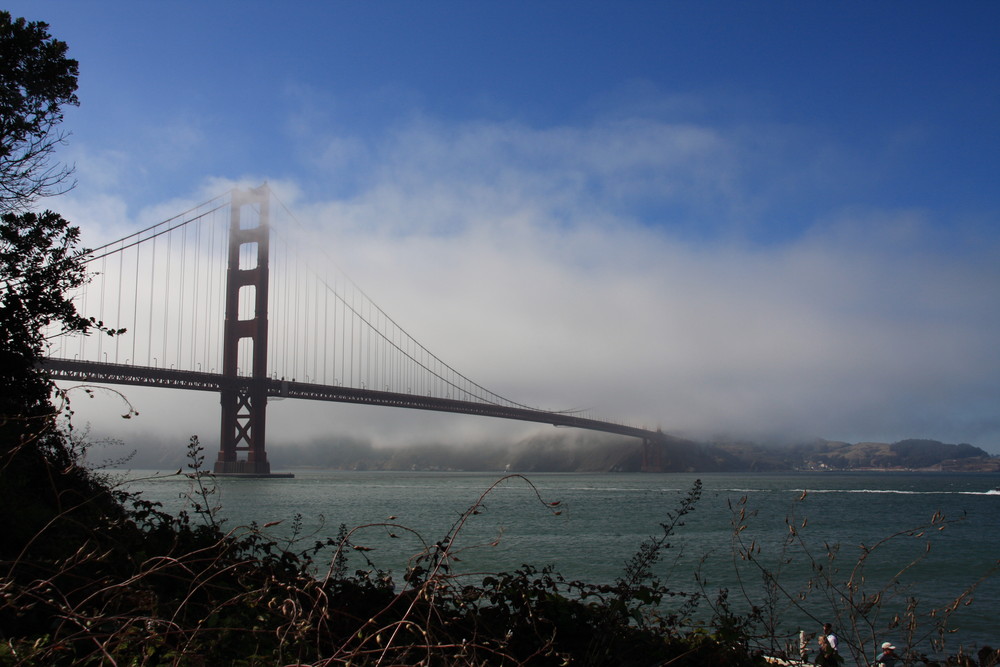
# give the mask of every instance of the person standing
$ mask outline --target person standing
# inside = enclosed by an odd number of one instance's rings
[[[883,642],[881,646],[882,652],[875,658],[875,662],[878,667],[894,667],[899,657],[895,652],[896,647],[889,642]]]
[[[819,644],[819,649],[815,664],[818,667],[839,667],[841,664],[841,659],[830,643],[826,635],[820,635],[818,642]]]
[[[828,623],[824,623],[822,633],[827,639],[834,652],[839,654],[839,639],[833,629],[832,624]]]

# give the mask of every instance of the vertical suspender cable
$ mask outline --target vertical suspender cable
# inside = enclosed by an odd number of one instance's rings
[[[344,347],[346,336],[346,332],[344,329],[344,322],[346,318],[342,296],[337,293],[335,287],[335,293],[339,296],[334,302],[334,319],[333,326],[336,343],[334,365],[334,379],[336,383],[338,373],[343,380],[345,366]],[[339,364],[337,362],[336,354],[338,350],[340,355]],[[338,312],[341,314],[338,319]]]
[[[371,316],[371,304],[366,298],[362,305],[367,305],[368,311],[368,317],[363,319],[364,325],[367,333],[366,338],[366,367],[365,378],[368,385],[372,384],[372,327],[370,322]]]
[[[351,298],[351,326],[349,350],[350,354],[350,386],[354,386],[354,353],[355,312],[354,306],[355,298],[354,290],[352,285]]]
[[[166,265],[166,275],[163,290],[164,294],[163,301],[164,305],[163,312],[163,329],[162,352],[161,360],[164,368],[168,368],[167,355],[167,331],[168,321],[170,317],[170,280],[172,252],[172,234],[168,233],[167,238]]]
[[[196,360],[199,356],[197,352],[197,345],[196,341],[198,314],[200,307],[200,296],[198,288],[201,277],[200,271],[201,263],[201,241],[202,229],[204,222],[202,218],[197,225],[195,231],[195,261],[193,281],[195,301],[192,305],[192,309],[191,328],[189,337],[190,343],[190,355],[188,361],[189,370],[195,370],[196,366]]]
[[[278,326],[282,318],[273,306],[281,303],[282,271],[280,257],[276,243],[279,239],[273,233],[271,237],[274,242],[270,250],[269,255],[271,263],[270,270],[269,312],[275,316],[270,319],[269,353],[268,360],[272,373],[278,376],[284,375],[280,359],[280,333]]]
[[[216,280],[214,268],[216,263],[215,250],[215,237],[217,222],[215,213],[213,213],[213,219],[209,229],[209,248],[206,256],[207,262],[207,274],[208,296],[205,307],[205,317],[202,324],[205,354],[204,362],[206,365],[204,369],[210,371],[216,367],[214,361],[217,350],[212,344],[212,323],[214,319],[213,315],[218,315],[212,311],[213,298],[216,293]]]
[[[275,262],[269,259],[268,288],[268,302],[267,306],[268,320],[268,337],[267,360],[268,366],[266,372],[268,376],[273,375],[275,366],[275,340],[278,334],[271,329],[276,320],[271,314],[271,304],[277,291],[277,282]],[[274,247],[273,236],[269,231],[269,257],[274,254],[272,251]]]
[[[284,300],[284,318],[283,355],[283,365],[284,371],[289,378],[294,377],[294,368],[289,366],[288,360],[290,348],[289,333],[291,324],[289,315],[290,311],[290,302],[291,294],[289,288],[291,281],[288,273],[291,269],[291,265],[288,259],[288,254],[289,250],[287,240],[284,249],[284,258],[285,258],[283,270],[285,274],[284,279],[284,286],[285,292],[283,296]]]
[[[138,316],[139,278],[140,254],[143,245],[140,244],[135,247],[133,252],[136,258],[134,288],[133,319],[131,331],[132,345],[131,361],[134,365],[136,362],[136,347],[138,338],[137,331]]]
[[[99,306],[99,315],[98,319],[103,322],[106,318],[104,316],[105,288],[107,280],[106,265],[106,255],[102,257],[101,280],[101,290]],[[103,361],[102,355],[103,351],[103,342],[104,336],[99,336],[98,349],[98,361]]]
[[[219,229],[213,226],[212,244],[213,248],[213,265],[215,290],[215,301],[209,314],[211,334],[209,339],[213,346],[213,367],[218,368],[220,373],[224,372],[223,361],[224,337],[225,299],[227,275],[226,271],[228,252],[228,247],[225,241],[228,233],[231,208],[231,203],[230,208],[226,210],[218,224]]]
[[[177,367],[181,367],[184,326],[183,326],[186,301],[186,296],[185,292],[186,286],[185,276],[186,264],[187,238],[187,224],[182,228],[181,237],[181,252],[179,305],[177,323]]]
[[[294,371],[294,375],[298,378],[298,344],[299,340],[298,333],[302,328],[299,321],[300,281],[300,272],[296,262],[295,281],[295,286],[293,292],[294,305],[293,318],[293,353],[292,364]]]
[[[332,324],[334,340],[334,348],[332,373],[334,382],[336,385],[339,366],[341,375],[343,374],[343,367],[342,344],[344,337],[342,333],[338,328],[338,319],[337,314],[342,305],[340,299],[335,299],[334,303],[333,320]],[[340,364],[337,363],[337,357],[338,347],[341,351]],[[335,297],[337,296],[336,285],[335,281],[333,289]]]
[[[309,348],[313,363],[313,382],[319,384],[318,373],[318,367],[319,355],[318,351],[319,327],[319,288],[317,280],[311,280],[310,283],[313,289],[313,301],[314,307],[311,311],[313,322],[313,335],[312,344]]]
[[[88,283],[84,283],[82,290],[82,307],[81,309],[83,313],[88,313],[87,306],[89,291],[87,288]],[[84,343],[86,337],[82,336],[78,336],[79,342],[79,348],[78,355],[83,358],[84,352]]]
[[[324,301],[323,320],[323,365],[322,384],[327,385],[328,352],[329,340],[328,336],[329,318],[329,290],[326,279],[326,274],[324,271],[324,280],[322,285]]]
[[[153,310],[154,296],[156,249],[157,238],[154,234],[152,241],[152,245],[150,265],[150,293],[148,302],[149,314],[149,325],[147,335],[148,339],[146,365],[156,365],[151,363],[153,358],[151,353],[153,336]]]
[[[118,292],[116,318],[112,326],[114,328],[121,328],[121,315],[123,279],[123,262],[124,260],[123,253],[119,252],[119,266],[117,279],[118,285]],[[119,363],[119,358],[120,336],[115,336],[115,363]]]

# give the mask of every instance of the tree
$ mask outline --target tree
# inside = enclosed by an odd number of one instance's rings
[[[0,255],[0,411],[0,507],[6,508],[0,515],[0,560],[74,547],[72,537],[94,525],[94,518],[121,513],[118,506],[90,471],[83,467],[68,433],[61,427],[52,397],[55,386],[40,367],[49,334],[82,334],[97,330],[112,333],[103,324],[81,316],[67,294],[84,283],[87,277],[78,249],[80,230],[52,211],[37,213],[28,210],[38,197],[49,195],[64,184],[71,170],[50,165],[52,150],[65,136],[57,131],[63,104],[76,104],[77,62],[65,58],[66,44],[49,37],[46,24],[12,20],[8,12],[0,12]]]
[[[67,44],[49,36],[46,23],[12,19],[8,11],[0,11],[0,214],[0,382],[4,388],[0,404],[0,452],[15,446],[26,437],[26,428],[51,414],[50,398],[53,385],[36,365],[43,356],[47,327],[55,323],[63,333],[87,333],[96,323],[79,315],[66,292],[83,284],[87,278],[76,249],[80,230],[50,210],[39,214],[27,210],[39,197],[54,193],[53,189],[64,184],[71,170],[51,165],[53,148],[65,138],[57,129],[64,104],[77,104],[77,61],[66,58]]]
[[[85,334],[96,329],[110,333],[102,324],[79,315],[67,292],[86,282],[86,273],[76,247],[80,230],[53,211],[6,213],[0,217],[0,387],[0,507],[17,508],[17,512],[4,511],[0,517],[0,530],[5,537],[0,543],[0,561],[25,554],[53,553],[74,543],[71,538],[93,526],[100,516],[120,515],[120,509],[92,473],[83,466],[67,430],[58,422],[59,411],[51,400],[56,387],[39,364],[44,355],[49,330],[57,334]],[[23,551],[31,543],[38,549]]]
[[[27,22],[24,18],[13,19],[8,11],[0,11],[0,212],[23,211],[39,198],[63,192],[71,188],[72,167],[52,163],[51,159],[56,146],[64,142],[66,135],[57,129],[63,118],[62,108],[66,105],[78,105],[77,90],[78,62],[66,57],[67,47],[65,42],[51,38],[45,22]]]
[[[7,389],[0,400],[0,414],[9,417],[19,414],[34,414],[47,406],[51,386],[36,366],[36,361],[44,356],[45,329],[56,322],[63,333],[86,332],[93,323],[79,315],[67,295],[68,291],[82,285],[86,279],[84,269],[74,248],[79,238],[79,229],[51,211],[40,213],[3,213],[0,226],[0,382]]]

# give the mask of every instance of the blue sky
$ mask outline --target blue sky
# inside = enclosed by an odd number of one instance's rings
[[[1000,6],[995,3],[869,2],[510,2],[8,2],[12,14],[45,21],[80,63],[80,107],[67,113],[64,159],[76,164],[79,186],[48,204],[80,224],[91,243],[156,220],[238,183],[270,182],[301,218],[326,228],[354,279],[426,345],[480,383],[525,402],[558,408],[576,404],[659,423],[666,431],[695,435],[815,436],[859,441],[927,437],[975,444],[1000,454],[1000,195]],[[447,421],[417,428],[468,437],[476,427]],[[370,413],[336,422],[362,436],[374,433]],[[414,430],[412,423],[371,437],[389,443]],[[328,417],[310,412],[316,431],[330,431]]]

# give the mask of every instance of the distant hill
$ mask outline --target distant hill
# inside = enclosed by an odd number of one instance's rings
[[[357,442],[318,442],[275,449],[271,459],[281,459],[287,466],[310,466],[335,469],[508,471],[517,472],[593,472],[608,471],[639,472],[642,464],[642,446],[637,440],[595,434],[562,432],[535,436],[516,443],[484,443],[465,445],[413,445],[395,448],[379,448]],[[753,472],[811,470],[863,470],[870,469],[903,470],[1000,471],[1000,459],[971,444],[947,444],[932,440],[912,439],[891,443],[862,442],[854,444],[820,439],[791,445],[773,446],[751,442],[699,442],[671,437],[663,450],[662,472]]]
[[[881,469],[1000,470],[1000,459],[988,455],[984,450],[969,444],[947,444],[932,440],[916,439],[907,439],[892,444],[867,442],[854,444],[838,442],[828,442],[811,452],[805,452],[803,467],[826,467],[836,469]]]
[[[302,468],[353,470],[440,470],[538,472],[639,472],[642,467],[642,447],[638,440],[588,432],[563,430],[535,435],[518,442],[481,442],[464,445],[431,444],[384,448],[359,439],[336,438],[270,447],[268,456],[279,469]],[[856,444],[818,439],[779,446],[747,441],[697,441],[669,437],[661,456],[663,472],[769,472],[803,470],[897,470],[1000,471],[1000,459],[971,444],[947,444],[927,439],[911,439],[890,443],[862,442]],[[149,439],[126,465],[133,468],[174,469],[187,466],[184,449],[174,444]],[[104,453],[114,459],[121,458],[128,448],[118,447]],[[215,452],[206,452],[210,461]]]

